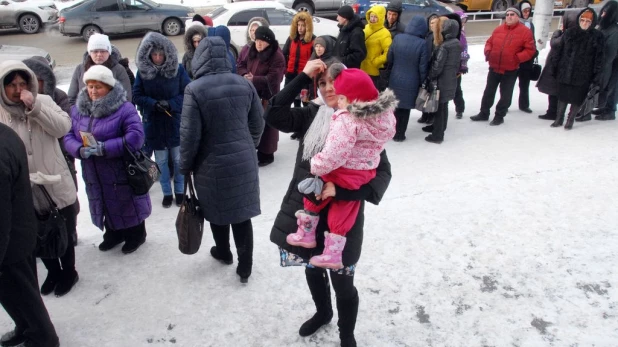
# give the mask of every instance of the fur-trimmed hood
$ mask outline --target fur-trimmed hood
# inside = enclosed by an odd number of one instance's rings
[[[612,26],[615,26],[618,22],[618,2],[614,1],[607,1],[605,5],[604,5],[599,13],[601,14],[606,13],[605,16],[600,17],[599,21],[599,25],[600,29],[604,30]]]
[[[38,91],[46,95],[53,96],[56,88],[57,82],[55,75],[48,62],[46,59],[40,56],[33,56],[33,57],[23,60],[23,63],[34,72],[38,79],[44,81],[43,91]]]
[[[96,101],[92,101],[88,95],[87,88],[83,88],[80,92],[78,96],[76,105],[80,114],[96,118],[104,118],[113,114],[127,101],[126,97],[126,93],[121,83],[117,82],[106,96]]]
[[[192,37],[197,34],[200,34],[203,38],[207,37],[207,28],[202,25],[193,25],[186,28],[184,38],[184,44],[185,52],[192,57],[195,51],[192,42]]]
[[[254,17],[249,20],[246,31],[246,43],[248,44],[252,44],[253,42],[254,41],[250,39],[249,30],[253,22],[257,22],[261,23],[261,26],[269,27],[269,23],[265,18],[261,17]]]
[[[299,11],[294,17],[291,23],[290,28],[290,38],[292,41],[296,39],[298,35],[297,26],[298,22],[302,20],[305,22],[306,27],[306,31],[304,37],[302,38],[303,42],[307,43],[312,41],[313,37],[313,18],[309,13],[304,11]]]
[[[347,109],[351,114],[360,119],[375,118],[387,111],[395,109],[399,103],[393,91],[387,88],[387,89],[380,93],[378,99],[374,101],[364,102],[356,102],[350,103],[347,107]]]
[[[149,32],[144,37],[138,47],[136,57],[136,63],[140,76],[145,80],[152,80],[159,74],[168,79],[174,78],[178,72],[178,53],[174,44],[166,37],[159,33],[153,32]],[[158,66],[153,63],[150,56],[153,50],[163,50],[165,56],[165,60],[163,64]]]

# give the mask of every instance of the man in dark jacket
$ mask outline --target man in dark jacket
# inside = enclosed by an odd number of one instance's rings
[[[534,59],[538,55],[535,50],[535,54],[531,59],[520,64],[518,73],[519,85],[519,96],[518,105],[520,110],[527,113],[531,113],[534,112],[530,109],[529,92],[529,87],[533,70]],[[533,37],[533,39],[536,43],[535,36],[535,29],[532,20],[532,8],[531,3],[527,0],[523,0],[517,5],[521,13],[520,23],[522,24],[531,30]]]
[[[601,10],[600,15],[599,29],[604,34],[605,42],[604,50],[605,48],[604,65],[602,71],[601,92],[600,90],[598,108],[592,112],[597,115],[595,120],[615,120],[616,105],[618,101],[617,95],[618,83],[618,2],[614,1],[608,1]],[[581,121],[590,120],[590,115],[586,115]]]
[[[536,52],[535,44],[531,30],[519,22],[521,15],[519,9],[511,7],[506,10],[505,23],[496,28],[486,43],[484,51],[486,59],[489,63],[489,70],[486,87],[482,99],[480,113],[470,118],[474,121],[488,121],[490,114],[490,109],[493,105],[498,86],[500,86],[500,99],[496,107],[495,116],[490,125],[495,126],[502,124],[512,100],[513,91],[520,63],[530,60]]]
[[[400,19],[402,11],[402,4],[401,0],[393,0],[387,5],[386,10],[386,19],[384,25],[390,32],[393,40],[396,35],[405,31],[405,25],[400,22]]]
[[[0,303],[14,322],[16,328],[0,338],[1,346],[15,346],[21,343],[25,346],[52,347],[59,346],[59,341],[39,292],[34,252],[37,236],[37,225],[32,198],[26,149],[22,141],[12,129],[0,122],[0,193],[0,251]]]
[[[258,145],[264,128],[263,109],[260,99],[252,83],[244,78],[231,72],[231,64],[226,54],[227,50],[224,40],[219,37],[209,37],[202,40],[196,50],[192,65],[195,80],[186,87],[180,129],[181,174],[188,175],[193,173],[198,197],[206,220],[210,223],[215,243],[210,253],[214,258],[228,264],[232,264],[233,258],[229,243],[229,230],[231,224],[238,255],[237,273],[242,283],[247,283],[252,269],[253,235],[251,219],[261,213],[260,208],[258,163],[255,149]]]
[[[337,20],[339,24],[340,32],[336,42],[335,51],[336,57],[348,68],[360,68],[361,62],[365,59],[367,52],[365,42],[364,25],[359,16],[354,13],[352,7],[345,5],[338,10]]]

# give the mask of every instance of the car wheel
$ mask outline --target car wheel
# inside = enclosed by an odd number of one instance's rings
[[[511,1],[507,0],[493,0],[491,8],[492,13],[493,12],[504,12],[504,11],[511,6]]]
[[[36,33],[40,30],[41,26],[41,23],[38,17],[34,15],[30,14],[24,14],[26,15],[22,15],[19,19],[19,26],[21,31],[27,34],[32,34]]]
[[[583,8],[588,6],[589,1],[587,0],[573,0],[571,4],[571,7],[574,8]]]
[[[306,2],[299,2],[293,7],[296,11],[301,12],[299,11],[304,11],[312,15],[314,14],[314,11],[312,5]]]
[[[101,33],[101,32],[100,28],[94,25],[88,25],[82,29],[82,36],[85,41],[88,42],[91,35],[92,36],[94,34]]]
[[[163,26],[163,33],[168,36],[175,36],[180,34],[182,28],[181,23],[179,20],[175,19],[168,19],[164,21]]]

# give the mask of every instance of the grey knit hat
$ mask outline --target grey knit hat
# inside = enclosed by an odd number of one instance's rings
[[[510,7],[506,9],[505,14],[509,12],[515,12],[513,13],[517,14],[517,16],[521,18],[521,14],[520,10],[514,7]]]

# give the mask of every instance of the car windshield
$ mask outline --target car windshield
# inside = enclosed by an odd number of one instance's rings
[[[223,7],[220,7],[207,14],[206,15],[212,19],[214,19],[218,17],[227,11],[228,10]]]
[[[145,3],[153,7],[160,7],[160,4],[157,3],[149,0],[139,0],[142,1],[144,3]]]

